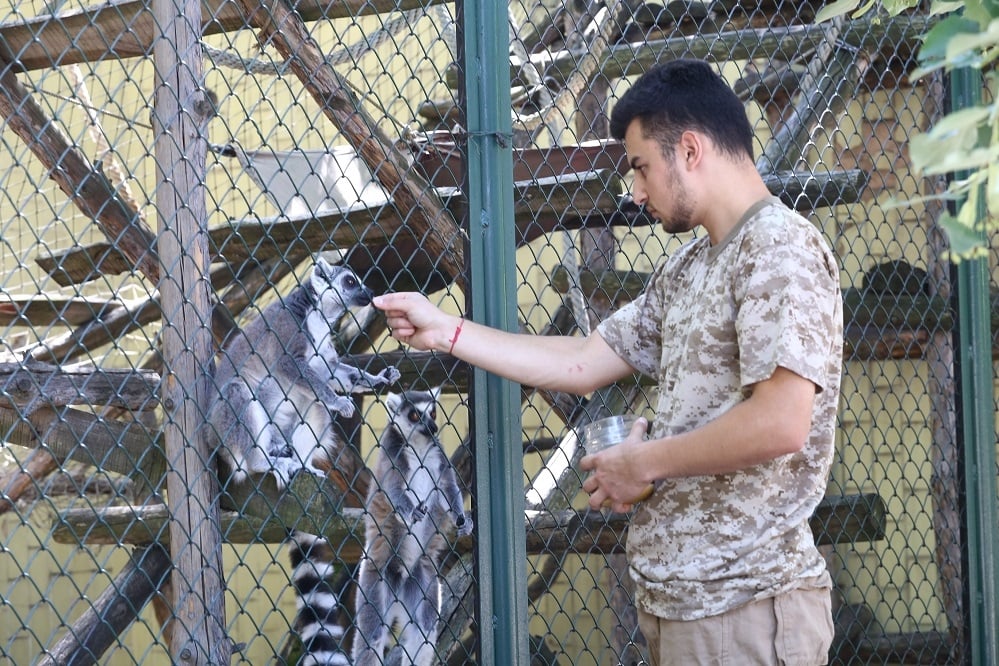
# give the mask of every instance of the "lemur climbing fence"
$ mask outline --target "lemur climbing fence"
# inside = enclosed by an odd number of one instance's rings
[[[497,642],[521,643],[532,664],[638,664],[644,656],[624,554],[628,517],[589,512],[580,491],[576,430],[602,414],[647,410],[653,386],[637,378],[581,398],[524,388],[507,438],[492,442],[481,420],[493,386],[446,354],[411,353],[386,336],[379,316],[365,309],[336,329],[335,350],[345,362],[377,372],[393,364],[403,373],[397,385],[355,396],[356,414],[336,419],[335,454],[325,477],[301,474],[283,491],[267,476],[218,485],[210,443],[200,438],[214,354],[266,307],[307,281],[316,256],[354,270],[373,292],[417,289],[455,312],[492,312],[482,303],[484,280],[515,283],[519,327],[532,333],[581,335],[640,290],[652,267],[684,241],[666,234],[628,199],[629,168],[621,147],[607,139],[607,114],[622,87],[653,63],[685,56],[710,60],[745,101],[757,131],[758,166],[773,191],[823,230],[841,263],[847,347],[836,459],[826,500],[811,522],[835,582],[836,637],[830,663],[971,663],[967,545],[996,537],[968,531],[963,463],[969,435],[957,427],[964,406],[955,343],[961,307],[933,206],[906,202],[942,186],[910,173],[906,143],[943,113],[945,79],[909,80],[920,37],[932,19],[924,10],[815,25],[813,2],[513,2],[505,21],[486,21],[502,39],[502,58],[487,58],[463,19],[491,15],[490,3],[460,6],[433,2],[165,3],[28,3],[11,0],[0,19],[0,438],[3,443],[0,654],[16,664],[200,662],[294,663],[303,650],[288,534],[325,536],[310,556],[330,564],[338,647],[349,651],[366,491],[386,418],[386,391],[442,387],[437,423],[476,527],[460,538],[442,522],[447,543],[436,642],[439,662],[453,664],[495,661]],[[482,461],[493,447],[523,453],[524,533],[505,551],[483,492],[510,472]],[[483,159],[477,141],[514,156],[508,241],[483,234],[483,216],[468,211],[484,181],[506,183],[504,160]],[[517,601],[498,625],[484,576],[513,560]],[[510,104],[510,130],[484,134],[475,118]],[[489,77],[505,81],[500,100],[465,92]],[[492,255],[489,276],[474,260]]]

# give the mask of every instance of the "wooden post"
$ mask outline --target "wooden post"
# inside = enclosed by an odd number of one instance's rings
[[[160,32],[154,44],[155,88],[153,117],[157,174],[158,248],[162,265],[160,287],[162,321],[164,437],[167,466],[167,487],[171,519],[170,526],[174,615],[170,641],[171,662],[184,666],[230,663],[231,647],[226,639],[221,573],[222,560],[218,481],[204,436],[200,436],[207,402],[207,370],[213,347],[207,274],[209,266],[205,180],[207,145],[202,129],[214,110],[201,85],[203,67],[199,25],[186,17],[200,17],[201,7],[197,0],[153,0],[153,15]]]

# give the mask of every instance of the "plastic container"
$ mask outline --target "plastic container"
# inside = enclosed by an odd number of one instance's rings
[[[608,417],[591,422],[582,428],[580,439],[585,454],[589,455],[599,452],[622,442],[627,438],[639,417],[632,414],[625,414]],[[651,484],[629,503],[634,504],[649,498],[654,493],[654,486]]]
[[[581,443],[586,454],[593,454],[620,443],[626,439],[639,417],[632,414],[626,414],[603,418],[592,422],[583,427],[581,433]]]

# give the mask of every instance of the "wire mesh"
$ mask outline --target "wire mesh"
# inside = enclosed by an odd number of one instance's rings
[[[328,338],[277,323],[307,300],[320,259],[351,270],[372,293],[418,289],[449,312],[462,313],[469,302],[460,259],[468,223],[461,191],[467,174],[461,84],[483,64],[460,61],[462,30],[455,5],[437,3],[381,12],[373,5],[206,3],[193,90],[163,90],[149,6],[128,2],[99,5],[10,1],[0,16],[0,434],[1,451],[0,653],[12,663],[168,663],[180,605],[163,548],[179,549],[166,478],[178,470],[162,440],[182,403],[200,395],[194,385],[166,391],[179,360],[164,357],[164,336],[178,318],[161,312],[160,278],[211,297],[199,323],[220,355],[193,370],[207,384],[227,362],[244,382],[276,383],[290,431],[275,433],[276,406],[260,426],[253,404],[234,407],[225,431],[199,403],[195,417],[213,427],[182,436],[227,447],[242,427],[275,467],[304,470],[281,479],[224,456],[218,482],[214,455],[199,460],[207,475],[185,479],[208,521],[218,512],[219,551],[197,553],[222,582],[222,629],[234,663],[297,663],[303,652],[344,652],[375,641],[357,620],[375,598],[374,577],[363,578],[364,544],[390,528],[375,519],[368,491],[393,483],[377,462],[392,444],[390,414],[408,414],[392,394],[441,388],[436,414],[418,417],[445,455],[433,484],[452,473],[463,505],[407,505],[391,491],[388,512],[428,527],[418,559],[402,559],[401,572],[423,581],[385,650],[403,663],[430,649],[433,663],[475,663],[480,629],[474,603],[480,554],[458,519],[473,521],[470,370],[448,355],[407,352],[386,336],[383,319],[360,302],[336,315]],[[966,602],[962,571],[961,445],[955,421],[953,285],[934,206],[916,199],[943,186],[911,173],[907,142],[943,114],[943,80],[910,80],[920,37],[931,19],[924,10],[815,25],[812,3],[519,2],[510,3],[509,27],[517,257],[517,308],[524,332],[581,336],[640,291],[653,268],[688,238],[669,235],[629,199],[630,169],[622,148],[609,139],[607,115],[623,88],[655,62],[690,56],[712,62],[745,102],[756,132],[757,165],[774,193],[821,228],[840,262],[846,318],[846,350],[836,456],[826,501],[811,523],[835,583],[833,664],[962,663]],[[637,378],[582,397],[524,389],[522,445],[528,518],[526,560],[531,664],[640,664],[647,658],[624,548],[628,519],[585,510],[576,430],[601,414],[650,413],[655,387]],[[360,387],[331,419],[313,420],[320,396],[305,400],[281,385],[279,360],[300,353],[329,367],[341,362],[377,375],[395,366],[402,378]],[[170,105],[207,155],[204,171],[167,211],[163,192],[182,192],[172,165],[156,164],[164,137],[186,141],[161,124]],[[202,226],[175,255],[153,254],[149,240],[174,220],[197,210],[204,198]],[[201,275],[185,273],[184,258],[206,256]],[[401,538],[384,546],[396,557],[412,554]],[[254,326],[262,333],[235,354],[237,340]],[[315,344],[302,353],[294,340],[302,334]]]

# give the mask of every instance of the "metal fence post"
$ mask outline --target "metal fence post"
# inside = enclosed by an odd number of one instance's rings
[[[995,427],[993,401],[993,374],[990,317],[988,261],[982,258],[962,261],[956,267],[959,324],[957,330],[959,351],[958,362],[959,392],[958,405],[959,415],[958,426],[964,454],[966,558],[965,582],[968,606],[964,612],[969,622],[965,640],[969,648],[966,663],[986,665],[999,663],[999,622],[997,612],[999,601],[999,568],[996,527],[999,522],[997,505]],[[951,103],[954,110],[977,104],[981,99],[982,81],[979,72],[963,69],[951,73]],[[984,209],[978,217],[984,218]]]
[[[516,330],[516,264],[513,213],[513,192],[511,136],[508,19],[506,5],[481,0],[463,4],[464,48],[464,77],[468,130],[468,196],[470,255],[471,317],[476,321],[505,330]],[[476,476],[480,637],[481,663],[503,665],[527,664],[526,550],[519,386],[478,370],[474,372],[472,398]]]

